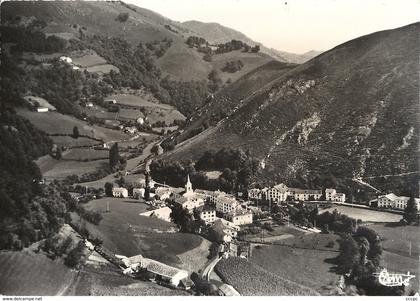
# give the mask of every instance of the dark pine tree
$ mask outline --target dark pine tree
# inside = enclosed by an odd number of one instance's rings
[[[413,196],[411,196],[407,203],[407,205],[404,211],[404,219],[410,224],[415,223],[417,219],[417,215],[418,211],[416,205],[415,200]]]
[[[109,154],[109,162],[110,168],[113,168],[118,164],[119,160],[119,156],[118,143],[114,143],[110,149]]]

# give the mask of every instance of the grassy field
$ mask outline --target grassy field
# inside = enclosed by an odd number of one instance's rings
[[[175,225],[156,218],[142,216],[138,215],[148,210],[148,205],[137,200],[117,198],[101,198],[103,199],[94,200],[86,204],[86,208],[102,211],[106,210],[106,205],[109,201],[111,213],[103,213],[103,219],[98,226],[88,224],[88,228],[94,235],[102,238],[105,246],[117,254],[128,256],[140,254],[166,263],[180,266],[184,263],[177,256],[200,246],[203,239],[197,235],[184,233],[175,232]]]
[[[408,256],[409,248],[409,241],[411,241],[412,256],[417,258],[420,254],[420,227],[416,226],[389,226],[386,224],[374,224],[368,226],[376,231],[381,237],[383,239],[382,244],[384,249],[404,256]]]
[[[74,64],[80,67],[90,67],[98,65],[103,65],[107,63],[107,61],[93,51],[89,52],[91,53],[85,54],[80,56],[75,53],[72,53],[71,57],[73,61]]]
[[[120,69],[115,66],[110,64],[106,64],[102,65],[92,66],[84,69],[90,73],[100,73],[107,74],[111,72],[112,71],[119,73]]]
[[[327,211],[331,212],[337,209],[337,211],[348,216],[356,219],[360,219],[364,222],[397,222],[401,219],[401,215],[387,212],[383,212],[366,209],[344,206],[336,206],[320,211],[320,213]]]
[[[50,136],[54,143],[61,147],[61,146],[70,147],[93,146],[101,142],[85,137],[80,137],[76,139],[70,136]]]
[[[27,250],[18,252],[6,251],[0,252],[0,265],[1,269],[0,276],[0,294],[11,295],[57,295],[65,293],[67,287],[72,281],[77,274],[64,265],[61,260],[52,260],[40,253],[36,254]]]
[[[292,237],[288,239],[282,240],[281,243],[287,245],[268,245],[254,248],[250,260],[253,263],[277,275],[318,291],[323,286],[336,283],[338,279],[338,275],[331,271],[333,264],[325,262],[325,260],[334,258],[339,254],[337,253],[338,245],[337,240],[339,236],[331,234],[309,234]],[[325,247],[329,241],[335,242],[332,248]],[[329,249],[331,251],[324,251]]]
[[[48,156],[44,156],[37,160],[37,163],[44,177],[48,179],[62,179],[70,175],[82,175],[88,173],[94,172],[100,169],[107,167],[109,163],[109,159],[98,160],[86,162],[81,161],[65,160],[57,160],[52,158]]]
[[[276,275],[244,259],[236,257],[232,257],[220,261],[216,266],[216,271],[222,279],[234,287],[241,295],[248,296],[274,296],[313,295],[317,295],[316,291]]]
[[[174,108],[171,106],[166,104],[162,104],[148,101],[144,97],[135,95],[127,94],[116,94],[109,96],[108,99],[114,99],[116,100],[118,104],[126,105],[136,107],[145,107],[160,108],[166,110],[171,110]]]
[[[77,126],[80,134],[83,135],[92,136],[97,139],[102,139],[107,142],[110,141],[121,140],[125,139],[129,136],[120,131],[105,128],[97,126],[90,126],[85,122],[68,115],[64,115],[56,112],[39,113],[23,109],[19,109],[18,113],[29,120],[38,128],[50,134],[72,134],[73,127]]]

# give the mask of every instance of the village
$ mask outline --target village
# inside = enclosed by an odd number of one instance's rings
[[[185,188],[177,188],[154,182],[146,172],[146,179],[140,180],[140,187],[133,188],[131,193],[125,187],[112,187],[112,196],[116,198],[128,198],[144,200],[153,209],[139,214],[146,217],[161,219],[168,222],[174,222],[173,211],[180,210],[203,223],[208,230],[220,237],[217,254],[203,270],[202,274],[208,280],[213,269],[219,260],[233,256],[246,259],[250,257],[251,249],[248,243],[244,242],[242,237],[238,237],[238,233],[246,233],[256,223],[264,223],[261,241],[264,242],[264,227],[271,228],[270,223],[274,217],[272,207],[287,209],[288,204],[292,203],[324,205],[354,206],[362,209],[377,210],[392,209],[403,210],[407,204],[408,197],[398,197],[393,194],[382,195],[369,203],[370,206],[345,203],[346,197],[344,193],[338,192],[332,188],[327,188],[323,191],[288,187],[283,183],[270,187],[249,189],[246,201],[241,197],[226,193],[220,190],[214,191],[193,188],[193,184],[187,175]],[[140,255],[130,257],[115,255],[124,262],[123,273],[134,277],[153,281],[169,287],[188,290],[194,285],[190,274],[186,271]],[[321,233],[320,229],[313,225],[309,227],[296,223],[287,216],[282,220],[297,229],[308,232]],[[224,295],[240,295],[231,285],[225,283],[218,288]],[[197,233],[209,238],[200,229]],[[415,199],[418,209],[420,199]]]

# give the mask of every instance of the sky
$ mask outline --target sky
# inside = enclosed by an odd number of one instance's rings
[[[303,53],[310,50],[320,50],[325,51],[353,38],[381,30],[394,28],[420,21],[420,0],[126,0],[126,2],[154,11],[173,20],[181,22],[191,20],[206,22],[215,22],[242,32],[255,41],[260,42],[266,46],[294,53]]]

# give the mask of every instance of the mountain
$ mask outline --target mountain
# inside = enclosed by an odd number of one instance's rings
[[[190,36],[197,34],[181,23],[171,20],[152,11],[122,2],[82,1],[39,1],[35,2],[12,2],[3,4],[2,17],[23,16],[29,17],[33,16],[48,23],[44,32],[49,34],[53,33],[68,38],[78,38],[82,27],[85,34],[92,35],[96,34],[111,37],[119,37],[125,39],[133,45],[162,40],[166,38],[173,41],[171,47],[156,62],[164,75],[170,75],[173,79],[186,81],[195,80],[206,80],[209,73],[214,69],[220,69],[230,60],[249,60],[249,64],[245,63],[245,68],[235,74],[231,80],[238,78],[253,69],[262,65],[272,59],[269,55],[261,53],[248,53],[236,52],[234,56],[222,54],[215,57],[214,63],[203,60],[203,54],[185,44],[185,40]],[[128,14],[128,19],[120,22],[117,17],[122,14]]]
[[[355,182],[366,182],[382,191],[392,191],[400,193],[418,192],[419,83],[418,74],[420,42],[419,38],[420,22],[396,29],[383,31],[360,37],[342,44],[287,72],[279,72],[277,79],[243,98],[243,104],[215,126],[208,128],[200,134],[178,145],[173,152],[167,154],[172,160],[179,159],[195,158],[206,150],[226,147],[241,148],[248,151],[261,162],[257,182],[271,179],[305,187],[316,187],[335,186],[345,191],[350,197],[357,197],[366,186]]]
[[[254,41],[242,33],[233,29],[224,26],[217,23],[207,23],[193,20],[191,21],[182,22],[181,25],[212,43],[223,43],[234,39],[243,41],[250,45],[260,45],[261,49],[261,52],[265,53],[278,60],[284,62],[301,64],[320,54],[320,51],[309,51],[303,54],[298,54],[286,52],[267,47],[258,42]]]

